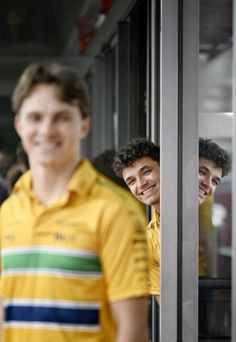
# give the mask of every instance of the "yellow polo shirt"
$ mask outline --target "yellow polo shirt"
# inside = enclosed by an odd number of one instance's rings
[[[204,247],[202,240],[204,241],[204,236],[207,235],[214,230],[214,227],[212,221],[212,210],[214,199],[213,201],[213,196],[211,196],[205,200],[199,207],[199,276],[207,276],[207,266],[205,252],[204,248],[207,248],[207,246]]]
[[[150,258],[150,266],[149,287],[149,291],[151,295],[160,295],[160,218],[159,214],[154,211],[152,219],[149,223],[147,227],[147,236],[149,248]]]
[[[32,172],[28,172],[17,182],[14,192],[2,206],[0,216],[1,270],[1,284],[4,307],[4,342],[33,342],[51,341],[60,342],[71,341],[107,342],[114,341],[116,328],[110,310],[109,303],[129,298],[148,295],[148,260],[145,230],[134,209],[108,183],[106,178],[97,173],[88,161],[82,160],[74,173],[68,185],[68,192],[52,204],[46,207],[42,205],[32,192],[31,187]]]

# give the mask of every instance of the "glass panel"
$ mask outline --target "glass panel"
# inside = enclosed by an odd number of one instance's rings
[[[215,193],[214,197],[204,203],[199,210],[199,304],[199,340],[213,339],[220,340],[230,340],[231,304],[231,210],[231,175],[223,178]],[[210,138],[231,154],[232,146],[232,49],[232,0],[222,1],[200,0],[200,40],[199,63],[199,136]]]
[[[226,279],[219,279],[216,281],[212,281],[208,280],[208,282],[200,280],[199,303],[199,320],[200,340],[204,338],[204,341],[206,338],[223,339],[230,339],[231,323],[231,301],[230,280]]]

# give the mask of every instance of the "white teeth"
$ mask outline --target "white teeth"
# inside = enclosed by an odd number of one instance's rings
[[[152,188],[153,187],[149,188],[143,191],[141,194],[144,195],[149,192],[152,191]]]

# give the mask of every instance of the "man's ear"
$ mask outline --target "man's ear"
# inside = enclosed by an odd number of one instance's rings
[[[83,117],[82,124],[82,137],[85,138],[89,132],[91,125],[91,120],[89,116],[88,116],[84,118]]]
[[[14,121],[14,127],[18,135],[21,137],[21,119],[19,114],[17,114],[16,116],[15,114]]]

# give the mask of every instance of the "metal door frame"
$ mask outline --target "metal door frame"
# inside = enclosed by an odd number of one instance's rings
[[[197,190],[198,148],[198,33],[199,17],[198,0],[161,0],[160,50],[160,107],[154,98],[151,103],[151,137],[155,142],[160,136],[161,160],[161,293],[160,316],[160,342],[181,341],[198,341],[198,213]],[[151,62],[154,73],[158,68],[156,55],[157,47],[152,44]],[[155,72],[151,84],[151,94],[155,97],[157,84],[155,80],[156,74]],[[160,109],[160,129],[155,122]],[[158,42],[155,38],[156,32],[152,29],[152,41]],[[151,5],[155,7],[155,1],[153,0]]]
[[[236,202],[236,144],[236,116],[235,118],[236,112],[236,27],[235,23],[236,17],[236,1],[234,0],[233,3],[233,63],[233,75],[232,79],[233,79],[232,103],[233,113],[234,113],[233,120],[233,129],[232,150],[232,208],[235,208]],[[232,209],[232,270],[232,279],[231,302],[231,308],[232,312],[231,321],[231,336],[232,341],[236,341],[236,211]]]

